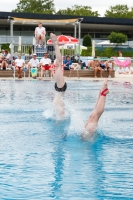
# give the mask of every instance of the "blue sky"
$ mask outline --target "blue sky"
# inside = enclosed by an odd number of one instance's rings
[[[76,4],[80,5],[82,4],[84,6],[91,6],[93,11],[99,10],[97,11],[99,12],[101,16],[103,16],[106,9],[107,9],[111,6],[114,6],[118,4],[126,4],[130,7],[132,7],[132,2],[131,0],[127,0],[124,2],[123,2],[120,0],[114,0],[110,1],[104,0],[96,1],[82,0],[80,4],[79,2],[81,1],[73,0],[66,0],[68,1],[60,0],[54,0],[55,6],[58,11],[59,7],[60,9],[64,9],[68,7],[72,7],[71,6]],[[4,0],[3,2],[2,0],[0,7],[0,11],[10,11],[16,8],[16,4],[20,1],[18,0]]]

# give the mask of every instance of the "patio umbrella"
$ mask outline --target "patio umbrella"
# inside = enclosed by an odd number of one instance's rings
[[[92,44],[92,57],[95,57],[95,41],[93,39]]]
[[[65,44],[69,43],[70,45],[70,43],[75,44],[79,42],[78,39],[75,38],[71,36],[62,35],[58,35],[60,36],[57,36],[58,43],[61,44]],[[52,40],[50,38],[47,42],[48,45],[52,44]]]

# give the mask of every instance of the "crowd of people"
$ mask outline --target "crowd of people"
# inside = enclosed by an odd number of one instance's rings
[[[8,50],[2,50],[0,56],[0,62],[1,68],[2,70],[6,70],[8,66],[10,66],[14,65],[18,75],[18,78],[22,78],[22,72],[24,68],[29,68],[31,72],[31,74],[33,78],[37,78],[37,75],[39,71],[40,73],[40,79],[42,80],[44,73],[46,70],[50,72],[51,76],[55,77],[54,76],[56,68],[55,66],[56,58],[54,61],[50,59],[48,53],[46,52],[44,52],[43,56],[40,61],[38,60],[37,55],[36,53],[33,53],[32,57],[28,63],[29,64],[25,63],[25,60],[23,59],[21,54],[18,54],[16,59],[15,59],[13,63],[12,64],[12,59],[11,55]],[[108,71],[108,77],[111,78],[111,72],[115,70],[115,68],[114,68],[116,65],[114,60],[113,59],[107,60],[100,60],[100,58],[94,57],[94,60],[89,61],[87,66],[79,60],[78,64],[81,69],[82,64],[84,64],[84,65],[86,69],[88,68],[94,71],[94,76],[96,79],[98,72],[100,75],[100,77],[102,77],[103,71]],[[63,58],[65,58],[62,62],[62,71],[66,70],[70,70],[74,68],[74,65],[72,60],[70,56],[68,55]],[[117,66],[117,70],[116,70],[118,74],[133,74],[133,68],[130,63],[127,67],[119,66]]]
[[[117,70],[118,74],[133,74],[133,68],[130,63],[127,67],[119,66]]]
[[[27,64],[20,54],[18,54],[17,59],[16,57],[13,63],[12,61],[12,57],[8,50],[3,50],[1,51],[0,58],[0,62],[1,68],[2,70],[6,70],[8,66],[13,65],[15,68],[17,72],[18,78],[22,78],[22,71],[24,70],[25,66],[30,69],[32,77],[37,78],[38,71],[40,71],[40,79],[42,79],[45,71],[49,71],[52,76],[54,77],[56,69],[56,60],[52,61],[48,56],[48,52],[44,52],[43,58],[39,61],[37,57],[36,53],[33,53],[32,58]],[[111,72],[115,70],[114,69],[115,63],[113,59],[107,60],[99,60],[101,59],[97,57],[93,57],[95,58],[87,63],[80,61],[79,58],[76,61],[76,68],[78,63],[79,70],[83,65],[83,68],[88,69],[88,68],[93,70],[94,72],[94,77],[96,78],[99,72],[101,79],[102,77],[103,71],[108,71],[108,77],[111,78]],[[39,47],[43,47],[45,43],[46,29],[43,27],[41,21],[35,29],[36,46]],[[76,69],[74,60],[73,60],[68,54],[62,62],[62,71],[67,70]],[[130,64],[126,67],[118,66],[117,72],[120,74],[133,74],[133,69]],[[119,56],[123,56],[120,50],[119,52]]]
[[[105,70],[109,71],[108,72],[108,77],[111,78],[111,72],[114,71],[114,61],[112,60],[103,61],[103,59],[101,62],[99,58],[95,57],[94,56],[94,60],[93,60],[88,63],[88,67],[93,69],[94,71],[94,75],[95,79],[97,77],[97,73],[100,72],[100,76],[102,79],[102,72]]]
[[[115,64],[115,60],[113,58],[108,60],[100,60],[100,58],[94,57],[94,60],[90,61],[89,60],[88,67],[93,69],[94,71],[94,77],[98,77],[97,76],[98,71],[100,73],[100,77],[102,77],[102,72],[106,70],[107,72],[108,70],[108,78],[111,78],[111,72],[115,70],[115,65],[117,68],[116,70],[118,74],[133,74],[133,67],[131,66],[131,62],[129,65],[122,67],[124,66]]]

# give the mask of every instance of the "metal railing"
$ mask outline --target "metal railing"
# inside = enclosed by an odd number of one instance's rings
[[[19,45],[19,38],[21,37],[21,44],[26,45],[32,45],[34,42],[34,37],[33,36],[13,36],[13,41],[14,45]],[[9,43],[10,45],[11,41],[11,37],[9,36],[0,36],[0,44],[4,44]]]

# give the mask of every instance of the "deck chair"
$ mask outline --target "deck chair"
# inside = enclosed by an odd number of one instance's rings
[[[79,77],[79,69],[81,68],[79,64],[77,63],[72,63],[72,65],[70,67],[69,77],[71,77],[72,73],[76,70],[78,79]]]

